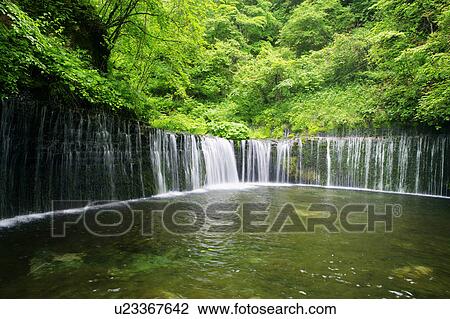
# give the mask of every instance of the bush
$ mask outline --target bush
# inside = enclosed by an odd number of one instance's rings
[[[217,136],[233,140],[241,140],[248,139],[250,134],[249,128],[245,125],[240,123],[228,122],[212,122],[208,124],[208,133]]]
[[[310,134],[316,134],[320,132],[324,132],[343,127],[351,128],[358,127],[367,127],[370,123],[373,114],[365,114],[364,110],[370,109],[375,103],[375,87],[367,84],[361,84],[356,83],[343,87],[333,87],[313,93],[299,96],[297,100],[292,102],[293,106],[288,115],[291,126],[292,132],[307,132]],[[369,120],[365,117],[369,115]]]
[[[198,119],[192,118],[184,114],[178,113],[174,113],[169,116],[167,115],[161,115],[156,118],[151,120],[150,123],[153,127],[179,133],[203,134],[207,134],[207,127],[205,122]]]
[[[121,97],[121,94],[115,90],[112,82],[100,75],[98,71],[92,68],[86,60],[84,52],[79,50],[74,51],[66,48],[63,41],[59,37],[48,36],[41,32],[42,25],[40,21],[33,20],[25,13],[15,5],[11,3],[1,3],[0,8],[0,14],[8,19],[8,24],[0,23],[0,46],[2,54],[0,56],[0,64],[5,67],[0,76],[0,94],[4,96],[17,94],[22,86],[28,86],[37,79],[36,73],[48,78],[43,79],[44,84],[48,85],[47,81],[52,80],[65,87],[68,93],[76,96],[83,100],[96,105],[104,105],[114,108],[118,108],[127,104]]]

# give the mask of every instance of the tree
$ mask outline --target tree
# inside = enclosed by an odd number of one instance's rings
[[[294,11],[291,17],[281,30],[279,44],[287,46],[296,51],[297,55],[303,54],[309,51],[321,49],[331,41],[334,33],[348,30],[353,22],[353,16],[348,8],[343,7],[339,0],[318,0],[320,1],[307,0],[299,5]]]

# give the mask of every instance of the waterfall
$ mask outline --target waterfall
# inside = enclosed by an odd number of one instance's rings
[[[313,146],[311,149],[311,152],[314,152],[316,149],[316,162],[315,166],[316,184],[320,185],[322,184],[321,179],[321,164],[323,163],[323,159],[321,157],[321,145],[322,139],[318,139],[317,142],[317,147],[315,150]]]
[[[91,112],[26,102],[2,102],[0,113],[0,219],[17,215],[52,210],[52,200],[123,200],[144,197],[174,191],[192,190],[216,184],[244,182],[261,183],[274,182],[343,187],[446,196],[450,196],[450,136],[442,134],[408,134],[377,136],[344,136],[304,137],[293,140],[249,140],[236,143],[220,138],[187,134],[175,134],[152,128],[134,121],[101,111]]]
[[[446,156],[450,147],[450,139],[448,135],[422,135],[396,135],[378,136],[308,137],[295,140],[265,141],[242,141],[239,161],[241,165],[241,180],[251,182],[264,182],[271,181],[279,183],[294,183],[386,191],[446,196],[450,196],[450,164]]]
[[[233,144],[229,141],[221,138],[213,137],[202,137],[202,149],[205,161],[206,177],[206,185],[213,185],[227,183],[238,183],[239,181],[237,170],[236,159],[234,152]]]
[[[278,141],[276,150],[277,154],[276,167],[276,183],[289,183],[290,171],[291,148],[291,141],[288,140]]]
[[[306,182],[302,179],[303,173],[302,171],[303,167],[302,162],[303,164],[303,143],[301,138],[300,137],[297,141],[298,148],[297,155],[297,165],[296,169],[295,180],[299,182],[299,183],[303,183]]]
[[[331,156],[330,143],[331,143],[329,138],[327,138],[327,186],[331,186]]]
[[[271,150],[272,144],[270,141],[256,140],[250,140],[248,141],[241,141],[242,154],[246,155],[241,159],[242,165],[242,175],[241,180],[247,182],[270,182],[270,168]]]
[[[154,174],[154,178],[156,185],[156,193],[162,193],[167,192],[166,180],[164,162],[165,148],[167,140],[165,140],[161,131],[157,131],[156,134],[149,133],[149,140],[152,142],[149,144],[150,156],[152,164],[152,170]]]
[[[184,150],[183,155],[184,153],[183,159],[185,175],[185,185],[184,189],[189,190],[200,188],[201,184],[201,180],[200,176],[201,170],[201,158],[200,154],[201,150],[198,146],[196,137],[192,135],[182,135],[183,142],[182,149]]]
[[[450,196],[450,166],[446,157],[450,144],[450,138],[446,135],[402,135],[397,136],[362,137],[360,136],[340,137],[312,138],[304,140],[299,146],[301,156],[297,155],[297,173],[292,177],[296,183],[348,187],[386,191],[446,196]],[[323,181],[322,176],[327,176]],[[273,179],[278,181],[278,176]]]

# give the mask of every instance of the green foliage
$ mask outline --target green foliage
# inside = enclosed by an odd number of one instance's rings
[[[240,123],[228,122],[212,122],[208,124],[208,133],[217,136],[233,140],[243,140],[249,138],[250,131],[248,127],[244,124]]]
[[[150,123],[153,127],[168,130],[174,132],[185,132],[195,134],[206,134],[208,130],[205,122],[197,118],[193,118],[181,113],[174,113],[169,115],[162,115],[150,121]]]
[[[373,27],[373,44],[369,51],[371,62],[376,66],[375,73],[379,81],[383,83],[383,93],[380,97],[380,105],[386,112],[391,120],[406,123],[414,121],[423,122],[438,128],[449,122],[449,107],[450,103],[448,86],[450,79],[449,66],[450,54],[450,11],[448,3],[433,1],[417,1],[410,5],[403,1],[379,1],[377,5],[383,18]]]
[[[281,30],[280,37],[280,43],[293,49],[299,55],[312,50],[317,50],[322,48],[333,39],[333,34],[348,30],[352,23],[354,18],[349,9],[342,6],[339,0],[307,0],[297,7],[294,11],[291,17]]]
[[[369,120],[375,125],[384,120],[381,114],[377,112],[375,119],[371,114],[364,113],[372,106],[376,105],[376,88],[367,84],[360,84],[356,83],[343,87],[333,87],[309,94],[299,96],[292,103],[293,107],[289,110],[289,121],[294,132],[307,132],[310,134],[315,134],[319,132],[326,132],[338,128],[354,128],[364,126]]]
[[[233,0],[220,0],[206,21],[206,30],[205,37],[208,42],[213,44],[217,41],[227,41],[232,40],[237,41],[243,49],[258,51],[259,42],[274,41],[281,25],[271,10],[271,2],[266,0],[249,1],[243,0],[239,1]]]
[[[94,8],[90,6],[88,0],[15,0],[14,2],[26,13],[34,20],[39,20],[41,29],[46,34],[59,37],[68,46],[87,51],[89,54],[85,56],[88,61],[101,71],[105,71],[109,54],[104,36],[106,35],[106,28],[99,20]]]
[[[186,88],[191,84],[188,72],[191,65],[196,62],[201,52],[204,29],[202,22],[208,8],[208,1],[191,0],[182,1],[174,0],[163,2],[156,0],[128,0],[124,2],[129,5],[133,4],[130,14],[122,13],[116,17],[113,4],[118,4],[122,2],[101,0],[100,13],[104,18],[106,25],[110,25],[110,37],[114,44],[111,54],[110,65],[110,73],[128,82],[132,89],[148,95],[165,96],[182,99],[187,97]],[[120,30],[116,25],[114,21],[120,21]]]
[[[356,23],[357,26],[361,26],[368,22],[375,20],[376,9],[374,6],[378,0],[342,0],[341,3],[349,8],[355,17]]]
[[[394,123],[409,125],[421,124],[439,128],[450,125],[450,10],[448,1],[430,0],[213,0],[14,0],[0,2],[0,64],[3,68],[0,74],[0,99],[26,91],[45,92],[89,105],[132,110],[138,118],[156,127],[173,131],[215,135],[238,140],[248,138],[282,137],[286,132],[315,134],[342,127],[388,126]]]
[[[424,0],[417,0],[413,1],[403,0],[378,0],[375,5],[379,17],[378,26],[380,28],[386,28],[393,29],[400,32],[404,32],[410,39],[412,41],[421,41],[426,39],[430,33],[437,31],[437,21],[441,13],[448,9],[449,3],[448,1]]]
[[[285,49],[273,49],[270,45],[262,50],[260,54],[255,59],[242,64],[238,72],[235,77],[231,98],[237,104],[236,113],[237,116],[246,121],[252,123],[258,113],[275,103],[291,96],[293,87],[295,84],[291,77],[294,67],[291,65],[296,62],[292,58],[292,53]]]
[[[19,92],[20,87],[29,84],[37,74],[44,76],[43,81],[49,78],[64,86],[68,93],[74,94],[93,104],[107,105],[114,108],[125,105],[120,96],[119,92],[115,91],[109,81],[103,77],[86,62],[82,51],[72,51],[65,48],[63,42],[55,37],[47,36],[41,32],[42,24],[38,21],[32,20],[29,16],[12,3],[0,3],[0,13],[7,22],[0,25],[1,39],[0,45],[3,53],[0,57],[0,64],[5,66],[0,76],[0,88],[4,91],[0,93],[5,97]]]
[[[281,113],[286,112],[293,105],[290,101],[301,95],[319,90],[327,86],[337,83],[341,84],[362,77],[363,72],[367,69],[367,53],[368,43],[365,39],[365,32],[360,32],[356,34],[338,35],[330,46],[318,51],[296,58],[289,50],[266,47],[254,61],[247,62],[242,65],[235,77],[234,90],[231,97],[236,103],[235,112],[238,117],[250,123],[258,125],[265,124],[286,127],[286,121],[279,121],[285,118]]]
[[[201,60],[192,68],[191,75],[191,85],[188,91],[191,95],[201,99],[216,100],[225,97],[230,91],[234,74],[237,70],[238,63],[246,61],[250,57],[246,53],[241,51],[238,42],[234,40],[229,40],[225,42],[219,40],[208,49],[203,51]]]

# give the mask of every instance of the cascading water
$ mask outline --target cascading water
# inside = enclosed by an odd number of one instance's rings
[[[401,135],[395,136],[363,137],[359,136],[341,137],[313,137],[294,140],[284,140],[276,142],[268,156],[275,158],[274,165],[275,169],[269,177],[270,181],[281,183],[289,182],[302,184],[356,188],[398,192],[450,196],[450,161],[446,156],[450,151],[450,138],[446,135]],[[259,174],[257,165],[250,181],[255,182],[266,182],[268,178],[258,179]],[[241,162],[245,163],[253,158],[251,151],[241,152]],[[242,142],[243,146],[249,142]]]
[[[277,154],[276,161],[276,183],[289,183],[289,177],[291,158],[291,140],[284,140],[277,143],[277,147],[276,150]]]
[[[188,190],[196,189],[201,187],[202,182],[200,177],[201,173],[201,151],[198,145],[196,136],[190,135],[182,135],[182,144],[179,148],[184,150],[183,155],[183,161],[185,173],[185,189]]]
[[[52,200],[109,200],[139,198],[172,191],[180,191],[196,189],[206,185],[243,182],[262,183],[273,182],[359,188],[388,191],[450,196],[450,139],[448,135],[424,135],[317,137],[305,137],[292,140],[247,140],[235,145],[230,141],[220,138],[168,133],[103,112],[92,113],[29,103],[3,102],[0,116],[0,218],[12,217],[19,214],[52,210]]]
[[[233,143],[224,139],[212,137],[202,137],[186,134],[175,134],[153,129],[132,121],[122,120],[116,116],[100,112],[92,114],[31,103],[9,103],[3,102],[0,117],[1,151],[0,158],[0,217],[4,218],[26,213],[52,210],[52,200],[110,200],[139,198],[174,191],[191,190],[207,185],[239,182]]]
[[[149,152],[152,164],[152,168],[156,189],[156,193],[161,194],[170,191],[177,191],[181,190],[180,181],[180,154],[176,135],[172,133],[167,133],[160,130],[156,130],[154,131],[149,131],[149,135],[148,140],[150,141],[149,148]],[[185,178],[185,180],[191,180],[190,176]],[[191,172],[185,171],[185,175]]]
[[[292,140],[282,140],[274,142],[264,141],[242,141],[239,162],[241,166],[241,180],[248,182],[261,182],[294,183],[313,185],[344,187],[445,196],[450,196],[450,161],[446,155],[450,153],[450,137],[446,135],[395,135],[393,136],[379,136],[309,137]]]
[[[238,183],[239,181],[237,170],[236,159],[233,146],[231,142],[221,138],[213,137],[202,137],[202,149],[205,162],[206,176],[206,185],[212,185],[228,183]]]
[[[241,142],[242,156],[241,161],[242,165],[241,170],[241,180],[245,182],[270,182],[270,169],[271,149],[272,145],[271,141],[255,140],[250,140]]]

